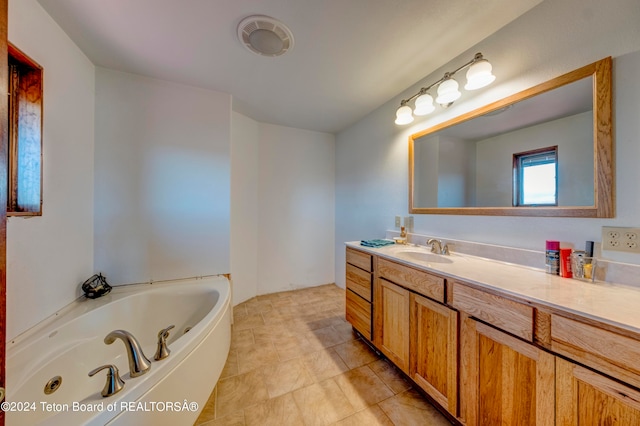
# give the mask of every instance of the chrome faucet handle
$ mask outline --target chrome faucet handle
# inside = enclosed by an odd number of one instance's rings
[[[442,251],[441,245],[441,241],[440,241],[436,239],[432,238],[428,240],[426,244],[431,247],[431,252],[434,253],[441,254],[441,249]]]
[[[450,252],[449,247],[447,243],[443,243],[441,250],[441,254],[446,255],[450,255]]]
[[[88,373],[89,377],[93,376],[103,369],[108,369],[107,378],[105,385],[100,394],[104,397],[108,397],[113,395],[119,392],[123,388],[125,383],[120,377],[118,368],[114,365],[109,364],[107,365],[103,365],[93,370]]]
[[[168,349],[166,340],[169,335],[169,330],[173,329],[176,325],[171,325],[166,328],[161,330],[158,334],[158,339],[157,350],[154,357],[155,361],[161,360],[169,356],[170,352],[169,347]]]

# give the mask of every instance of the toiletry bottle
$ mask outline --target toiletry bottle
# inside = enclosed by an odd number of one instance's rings
[[[567,278],[572,278],[571,258],[571,254],[572,250],[569,248],[560,248],[560,276]]]
[[[560,245],[559,241],[546,240],[546,260],[545,264],[546,268],[546,272],[550,274],[559,275],[560,270],[559,266],[560,264],[559,260],[560,254]]]

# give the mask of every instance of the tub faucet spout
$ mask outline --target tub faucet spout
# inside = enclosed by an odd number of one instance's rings
[[[151,368],[151,362],[144,354],[137,339],[130,333],[124,330],[114,330],[107,335],[104,339],[105,344],[112,344],[117,339],[121,339],[124,343],[127,350],[129,364],[130,374],[131,377],[137,377],[146,373]]]

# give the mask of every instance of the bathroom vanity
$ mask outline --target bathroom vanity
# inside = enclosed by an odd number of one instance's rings
[[[346,317],[356,330],[403,372],[434,401],[463,425],[519,424],[554,425],[640,424],[640,289],[603,283],[588,283],[546,274],[541,270],[457,253],[447,256],[432,254],[426,248],[394,245],[380,248],[366,248],[357,243],[346,243]]]

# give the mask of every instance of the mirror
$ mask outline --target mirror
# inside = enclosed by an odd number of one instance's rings
[[[614,217],[611,95],[611,71],[612,61],[609,57],[413,135],[409,139],[409,212],[416,214],[447,214],[581,217]],[[544,189],[545,175],[548,183],[545,194],[537,194]]]

